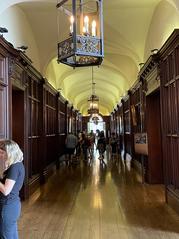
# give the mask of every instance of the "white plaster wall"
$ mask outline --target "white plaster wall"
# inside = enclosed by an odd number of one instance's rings
[[[145,51],[144,56],[144,63],[151,54],[151,50],[156,48],[160,49],[172,32],[173,32],[174,28],[179,28],[179,11],[171,4],[167,1],[163,0],[157,6],[154,12],[150,26],[148,31],[148,35],[146,39]]]
[[[14,45],[15,48],[19,46],[26,45],[28,46],[28,50],[26,52],[27,56],[33,61],[33,64],[36,69],[40,71],[40,65],[39,58],[38,49],[34,36],[32,29],[24,13],[20,8],[16,6],[12,6],[4,11],[0,16],[0,25],[1,27],[5,27],[8,29],[8,33],[4,33],[4,38]]]

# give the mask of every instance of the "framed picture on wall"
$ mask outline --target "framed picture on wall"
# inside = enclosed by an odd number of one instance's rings
[[[147,133],[137,133],[135,134],[134,135],[134,145],[135,151],[137,154],[148,155],[148,144],[147,137]]]

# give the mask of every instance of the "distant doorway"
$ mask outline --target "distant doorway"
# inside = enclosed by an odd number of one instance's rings
[[[94,133],[96,133],[96,130],[103,131],[104,131],[105,134],[106,132],[106,126],[105,122],[104,122],[102,117],[99,115],[98,117],[99,119],[97,123],[94,123],[92,119],[92,117],[90,117],[88,124],[88,133],[89,133],[93,130]]]

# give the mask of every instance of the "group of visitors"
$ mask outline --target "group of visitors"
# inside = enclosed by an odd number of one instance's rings
[[[117,137],[114,132],[110,135],[112,136],[108,138],[105,138],[104,131],[101,131],[99,134],[99,140],[98,138],[97,148],[99,152],[99,159],[101,163],[104,163],[104,154],[106,150],[107,159],[111,158],[111,160],[117,160],[118,156],[119,146],[119,141]]]
[[[80,132],[76,135],[69,133],[66,138],[66,158],[67,162],[71,163],[75,163],[79,162],[79,158],[82,152],[83,156],[83,160],[87,162],[89,157],[90,161],[93,157],[93,152],[95,141],[95,135],[92,130],[89,134],[87,134],[84,132]]]
[[[118,139],[115,134],[116,133],[112,133],[110,138],[106,138],[104,132],[105,131],[101,131],[97,130],[96,134],[91,130],[92,131],[88,134],[85,132],[80,132],[76,135],[75,135],[71,133],[68,134],[66,140],[66,162],[73,163],[77,163],[79,162],[79,158],[82,153],[83,162],[87,162],[89,159],[90,161],[93,159],[94,147],[95,146],[99,153],[99,157],[100,163],[104,163],[104,154],[106,150],[107,155],[110,155],[112,160],[116,158],[117,158],[118,148],[119,144],[118,143]]]

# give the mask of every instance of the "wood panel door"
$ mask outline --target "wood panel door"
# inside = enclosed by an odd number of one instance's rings
[[[23,151],[24,147],[24,141],[25,137],[24,132],[25,132],[24,123],[24,91],[16,89],[13,89],[12,92],[12,139],[19,144]]]
[[[159,91],[146,97],[146,122],[147,126],[148,144],[148,156],[147,169],[146,167],[147,173],[146,171],[147,181],[150,183],[163,183],[163,162],[161,144],[161,135],[160,104],[160,95]]]
[[[12,139],[16,142],[17,142],[24,154],[24,163],[26,175],[24,185],[22,189],[21,190],[20,195],[23,199],[27,198],[29,194],[28,185],[28,164],[26,156],[25,158],[26,148],[26,138],[25,119],[25,106],[24,91],[13,87],[12,92]]]

